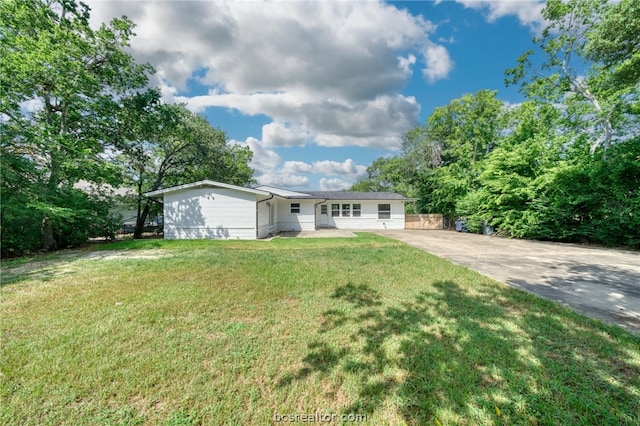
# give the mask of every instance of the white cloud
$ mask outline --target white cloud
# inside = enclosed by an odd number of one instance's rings
[[[257,176],[271,172],[280,164],[281,160],[280,156],[274,151],[266,149],[259,139],[248,137],[245,142],[241,142],[232,140],[228,143],[249,147],[253,153],[253,157],[249,165],[256,172]]]
[[[124,14],[137,23],[136,36],[131,43],[134,53],[157,66],[172,83],[183,89],[195,70],[206,68],[205,83],[218,85],[228,92],[245,93],[303,88],[321,90],[330,95],[345,96],[352,100],[369,98],[380,93],[397,89],[406,79],[405,71],[398,65],[396,51],[418,48],[429,42],[428,38],[437,27],[420,16],[413,16],[408,11],[383,2],[234,2],[230,1],[156,2],[113,2],[90,0],[93,24]]]
[[[423,74],[427,79],[428,81],[432,82],[446,77],[453,67],[453,63],[446,48],[442,45],[430,44],[424,49],[423,53],[425,57],[425,62],[429,65],[423,70]]]
[[[290,187],[303,187],[308,186],[309,182],[309,178],[305,176],[301,176],[297,175],[280,173],[269,173],[255,178],[260,185],[266,185],[285,188]]]
[[[161,96],[162,100],[166,103],[179,103],[184,102],[184,98],[179,96],[178,93],[179,91],[177,87],[168,84],[166,80],[161,77],[161,72],[150,78],[150,84],[154,85],[160,89]],[[192,112],[198,112],[197,110]]]
[[[306,141],[312,141],[318,145],[335,147],[349,145],[393,149],[398,149],[400,145],[400,135],[417,125],[420,108],[415,98],[401,95],[382,95],[372,100],[351,103],[338,99],[324,99],[319,95],[305,97],[297,93],[259,93],[250,95],[234,94],[221,94],[213,90],[210,94],[188,98],[176,97],[176,101],[185,102],[191,110],[199,112],[210,106],[215,106],[235,109],[247,115],[267,114],[277,120],[263,127],[263,142],[269,146],[301,146]],[[297,123],[285,125],[284,122]]]
[[[398,149],[400,134],[416,126],[420,108],[415,99],[398,94],[417,67],[427,81],[434,82],[447,77],[454,65],[446,48],[430,39],[436,28],[430,21],[383,2],[229,2],[225,1],[161,2],[115,2],[90,0],[93,24],[124,14],[138,24],[131,48],[138,60],[147,61],[156,67],[163,96],[166,101],[185,102],[192,111],[202,112],[208,107],[224,107],[252,116],[266,115],[274,121],[263,127],[262,142],[269,147],[301,146],[311,143],[327,146],[359,146]],[[191,97],[184,96],[190,79],[212,88],[207,95]]]
[[[293,123],[274,121],[263,126],[262,131],[262,140],[265,146],[276,147],[283,146],[281,147],[304,146],[310,137],[310,133],[306,130],[304,128],[302,123]]]
[[[521,102],[515,102],[515,103],[508,101],[502,101],[503,108],[507,110],[513,110],[517,109],[523,105],[523,103]]]
[[[314,169],[312,165],[301,161],[285,161],[281,169],[284,173],[292,174],[301,173],[313,173]]]
[[[231,140],[227,143],[249,147],[253,153],[253,157],[249,165],[254,171],[254,177],[258,184],[275,186],[280,187],[294,187],[307,186],[309,183],[309,178],[305,176],[301,176],[295,173],[305,173],[311,166],[303,162],[293,161],[286,161],[280,168],[281,158],[275,151],[267,149],[261,141],[252,137],[248,137],[244,142]]]
[[[352,183],[347,182],[343,180],[332,178],[334,179],[321,178],[319,184],[319,189],[322,191],[336,191],[345,190],[351,187]]]
[[[406,75],[410,75],[412,72],[411,66],[415,64],[416,63],[416,59],[415,55],[411,54],[409,54],[406,58],[402,56],[398,57],[398,62],[400,69],[404,71]]]
[[[539,33],[546,24],[541,12],[545,5],[543,0],[506,1],[478,0],[455,0],[469,8],[480,10],[487,10],[486,19],[490,22],[494,22],[499,19],[506,16],[512,15],[517,17],[521,25],[528,27],[535,33]]]
[[[364,175],[366,172],[367,167],[362,165],[358,165],[351,159],[347,159],[341,163],[339,162],[326,160],[313,162],[313,170],[317,173],[333,176],[344,176],[352,179],[356,179]]]
[[[456,42],[454,36],[450,36],[449,38],[439,37],[438,40],[441,43],[445,43],[452,44]]]
[[[244,142],[232,140],[228,143],[249,147],[253,153],[253,158],[249,165],[255,170],[254,176],[259,184],[283,187],[303,187],[309,185],[309,177],[304,175],[337,176],[341,179],[323,179],[335,186],[346,187],[350,187],[357,179],[366,174],[366,166],[357,164],[353,159],[349,158],[341,162],[329,160],[321,160],[315,161],[311,164],[301,161],[286,161],[282,162],[280,156],[274,151],[267,148],[263,142],[255,138],[249,137]],[[320,184],[322,185],[322,178]]]

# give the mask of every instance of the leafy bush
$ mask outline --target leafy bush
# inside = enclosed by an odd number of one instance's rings
[[[22,255],[33,251],[41,246],[40,232],[41,222],[41,218],[36,210],[13,204],[7,205],[3,203],[1,219],[1,254],[3,258],[14,257]]]
[[[43,222],[46,218],[50,219],[52,234],[56,248],[65,248],[86,243],[89,238],[99,236],[113,238],[120,224],[120,216],[110,212],[112,204],[110,199],[95,197],[77,189],[69,188],[60,188],[57,194],[50,195],[43,199],[6,198],[3,202],[2,215],[2,231],[1,240],[3,257],[15,257],[43,249]]]

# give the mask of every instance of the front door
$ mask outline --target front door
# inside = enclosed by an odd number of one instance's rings
[[[317,223],[318,227],[327,227],[328,225],[328,210],[327,212],[328,207],[326,204],[322,204],[317,206],[316,216],[317,218]]]

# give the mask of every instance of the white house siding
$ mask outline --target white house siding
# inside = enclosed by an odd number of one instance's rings
[[[404,201],[395,201],[379,200],[373,201],[365,200],[329,200],[322,204],[327,205],[327,217],[322,219],[320,205],[317,206],[317,223],[319,227],[334,227],[340,229],[404,229],[405,225]],[[378,204],[391,204],[391,215],[390,219],[378,219]],[[332,210],[331,204],[340,204],[340,217],[331,217]],[[349,217],[342,217],[342,204],[351,204]],[[353,217],[353,204],[361,204],[361,217]]]
[[[314,231],[316,228],[315,224],[314,205],[320,200],[312,200],[290,199],[277,198],[276,207],[276,217],[277,229],[280,231]],[[300,204],[300,213],[291,213],[291,203],[296,203]]]
[[[256,194],[226,188],[206,187],[201,187],[166,193],[164,197],[164,239],[256,239]]]

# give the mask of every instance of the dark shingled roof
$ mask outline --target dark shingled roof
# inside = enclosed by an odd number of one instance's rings
[[[366,192],[344,191],[305,191],[304,193],[309,195],[313,198],[322,198],[330,200],[396,200],[413,201],[414,199],[405,197],[399,194],[392,192]],[[309,198],[307,197],[290,197],[293,198]]]

